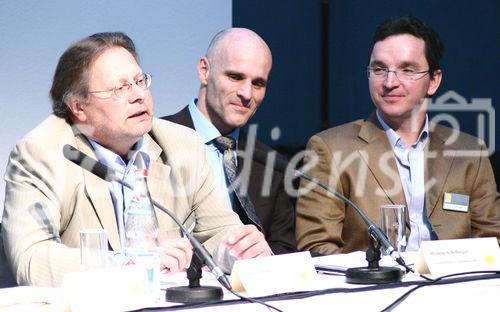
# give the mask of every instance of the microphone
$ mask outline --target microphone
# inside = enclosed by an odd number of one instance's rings
[[[275,164],[275,168],[282,173],[286,173],[290,172],[295,177],[301,177],[311,182],[339,198],[344,202],[351,206],[359,215],[368,227],[368,232],[371,237],[378,242],[395,261],[402,266],[407,267],[405,262],[399,253],[391,244],[383,231],[372,221],[365,214],[357,205],[343,195],[339,193],[334,189],[322,183],[317,179],[309,176],[299,170],[288,167],[288,163],[282,159],[276,158]],[[260,150],[255,150],[253,159],[262,164],[266,164],[267,160],[267,153]]]
[[[63,148],[63,154],[66,158],[74,163],[79,166],[92,173],[100,178],[110,182],[116,181],[121,183],[120,179],[116,177],[115,173],[112,169],[101,163],[95,160],[72,146],[66,143]],[[132,186],[123,182],[122,184],[128,188],[132,188]]]
[[[99,162],[70,145],[66,144],[63,148],[63,155],[69,160],[100,178],[109,182],[117,182],[131,189],[134,187],[116,177],[114,170]],[[179,227],[184,234],[189,240],[194,249],[205,262],[205,263],[220,283],[227,289],[231,291],[232,288],[227,278],[219,267],[215,263],[211,256],[205,248],[185,227],[177,218],[174,214],[162,205],[151,198],[152,204],[165,213],[169,215],[172,219]]]

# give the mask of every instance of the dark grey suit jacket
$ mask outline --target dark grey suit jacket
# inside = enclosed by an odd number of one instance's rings
[[[263,183],[265,176],[265,165],[253,159],[251,167],[250,176],[248,184],[248,194],[255,207],[256,213],[262,223],[265,236],[274,254],[282,254],[296,251],[295,228],[295,208],[291,199],[285,192],[284,183],[284,174],[276,170],[273,171],[269,195],[262,194]],[[172,115],[162,117],[162,119],[168,120],[188,127],[194,129],[193,121],[190,114],[187,106],[177,113]],[[236,211],[244,224],[250,224],[252,223],[239,203],[237,203]],[[260,142],[256,140],[255,145],[255,150],[263,152],[267,155],[272,149]],[[238,148],[245,148],[247,141],[247,134],[241,131],[238,140]],[[244,164],[244,159],[238,156],[238,171],[240,174]]]

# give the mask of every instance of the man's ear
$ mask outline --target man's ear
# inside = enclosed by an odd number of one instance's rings
[[[84,108],[86,104],[81,100],[76,97],[72,96],[71,96],[66,99],[66,104],[71,112],[72,112],[73,117],[75,122],[85,122],[86,120],[86,114]]]
[[[432,96],[435,94],[441,82],[442,78],[442,73],[441,69],[438,69],[434,71],[431,76],[430,83],[427,93],[427,96],[431,97]]]
[[[208,84],[208,80],[210,65],[208,59],[205,57],[201,57],[197,65],[198,77],[202,85],[206,85]]]

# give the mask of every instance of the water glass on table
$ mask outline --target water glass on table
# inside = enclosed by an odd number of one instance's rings
[[[380,205],[380,223],[382,231],[385,233],[389,241],[396,251],[401,252],[405,252],[407,241],[406,243],[405,223],[406,205]],[[384,249],[384,255],[386,252]]]
[[[100,229],[85,229],[80,231],[80,240],[81,262],[81,271],[85,271],[95,269],[99,269],[106,268],[109,264],[108,241],[107,234],[106,230]]]

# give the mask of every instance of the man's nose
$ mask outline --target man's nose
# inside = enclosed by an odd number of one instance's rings
[[[400,81],[395,71],[388,71],[384,81],[384,86],[391,89],[396,87],[400,85],[401,82]]]
[[[129,94],[128,98],[130,103],[141,102],[144,100],[145,94],[147,91],[147,89],[145,90],[134,83],[132,83],[129,90]]]
[[[252,86],[251,82],[247,82],[245,81],[240,84],[237,94],[239,96],[246,100],[250,100],[252,96]]]

